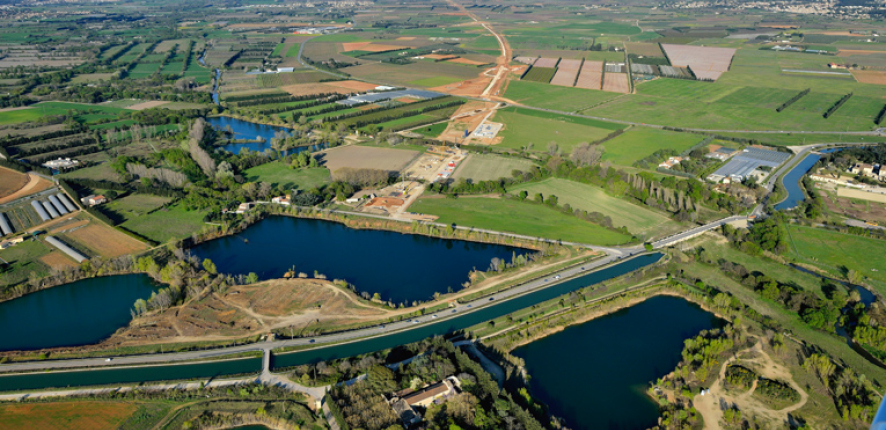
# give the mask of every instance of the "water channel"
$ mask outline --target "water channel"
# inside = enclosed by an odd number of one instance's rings
[[[473,312],[434,323],[424,324],[414,329],[348,343],[272,356],[272,368],[279,368],[358,355],[418,341],[431,336],[442,335],[493,319],[590,285],[623,275],[656,262],[661,258],[662,254],[651,254],[637,257],[589,274],[576,278],[509,300],[495,303]],[[251,358],[198,364],[129,368],[34,373],[0,376],[0,391],[29,390],[56,387],[99,385],[178,379],[203,378],[238,373],[257,373],[261,366],[261,358]]]
[[[435,292],[446,293],[450,287],[455,291],[460,290],[463,283],[469,280],[469,272],[473,269],[486,270],[494,257],[511,262],[513,256],[528,253],[525,249],[457,240],[435,238],[419,235],[376,230],[362,230],[349,228],[342,224],[330,221],[274,216],[258,222],[239,234],[209,241],[191,249],[201,259],[210,258],[223,273],[244,274],[254,272],[262,279],[280,278],[294,266],[297,272],[312,274],[317,271],[331,279],[344,279],[356,286],[357,290],[371,293],[379,293],[382,299],[400,303],[431,299]]]
[[[775,210],[785,210],[794,208],[806,198],[805,194],[800,186],[800,181],[805,174],[818,162],[821,156],[814,154],[809,154],[801,161],[789,172],[782,179],[784,186],[788,193],[787,198],[775,206]]]
[[[563,330],[514,350],[513,354],[524,359],[530,378],[531,395],[549,406],[553,414],[564,419],[567,427],[574,429],[645,429],[656,425],[659,414],[658,405],[644,393],[650,383],[672,371],[680,361],[684,340],[698,335],[701,330],[722,327],[723,321],[684,299],[658,295],[630,308]]]
[[[94,344],[108,337],[131,320],[130,308],[138,298],[148,298],[156,286],[147,275],[124,275],[88,279],[32,293],[0,304],[0,350],[29,350],[55,347]]]

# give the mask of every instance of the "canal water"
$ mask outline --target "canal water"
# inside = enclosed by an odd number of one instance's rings
[[[275,369],[354,356],[418,341],[432,336],[443,335],[481,323],[559,296],[633,271],[657,262],[662,257],[660,253],[640,256],[596,272],[555,285],[514,299],[493,304],[474,312],[410,330],[344,344],[271,356],[271,366]],[[56,387],[81,386],[178,379],[202,378],[236,373],[259,372],[261,367],[261,358],[217,362],[212,362],[200,365],[172,365],[149,368],[109,369],[72,372],[54,372],[0,376],[0,391],[27,390]]]
[[[783,177],[783,183],[788,193],[787,198],[775,206],[775,210],[785,210],[794,208],[805,199],[805,195],[800,185],[800,181],[805,174],[818,162],[821,156],[814,154],[808,155],[789,172]]]
[[[315,270],[331,279],[344,279],[356,286],[358,292],[379,293],[383,299],[399,303],[431,299],[435,292],[446,293],[449,287],[458,292],[472,269],[487,270],[493,258],[511,261],[513,256],[530,252],[520,248],[375,230],[362,230],[349,228],[339,223],[321,220],[274,216],[258,222],[239,234],[216,239],[196,246],[191,250],[201,259],[210,258],[223,273],[246,274],[254,271],[262,279],[280,278],[294,266],[297,272],[304,272],[312,276]]]
[[[30,350],[44,348],[93,344],[105,339],[131,320],[130,310],[137,299],[149,297],[156,286],[147,275],[121,275],[88,279],[35,292],[0,304],[0,350]]]
[[[684,340],[698,335],[700,331],[722,326],[722,320],[681,298],[657,296],[624,310],[564,330],[516,349],[513,354],[524,359],[530,379],[530,387],[532,396],[548,405],[552,414],[564,419],[567,427],[574,429],[645,429],[656,425],[659,414],[658,405],[644,393],[650,383],[672,371],[680,361]]]

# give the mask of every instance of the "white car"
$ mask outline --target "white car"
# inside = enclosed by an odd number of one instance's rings
[[[560,279],[560,275],[557,275],[553,278],[556,279]]]
[[[114,359],[111,358],[108,358],[104,361],[106,362],[110,362]]]

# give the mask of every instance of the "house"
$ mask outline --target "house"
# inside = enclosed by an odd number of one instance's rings
[[[287,206],[291,205],[291,200],[290,198],[285,196],[280,196],[282,197],[276,197],[272,198],[272,203],[279,204]]]
[[[859,175],[863,175],[872,176],[873,174],[874,166],[870,164],[866,163],[856,163],[856,165],[851,169],[851,173]]]
[[[105,196],[101,195],[90,195],[80,199],[82,203],[89,206],[93,206],[109,202]]]
[[[712,145],[711,152],[705,155],[706,158],[716,159],[721,161],[725,161],[736,153],[737,153],[737,150],[730,148],[719,146],[718,145],[715,149]]]
[[[829,64],[828,62],[828,67],[834,69],[847,69],[850,67],[849,66],[845,64],[841,64],[830,62]]]
[[[236,211],[233,212],[239,214],[240,214],[244,213],[249,210],[254,206],[254,203],[241,203],[238,207]]]
[[[422,418],[405,400],[398,398],[391,402],[391,406],[405,427],[408,428],[422,420]]]
[[[11,238],[5,241],[1,242],[0,243],[0,249],[6,249],[13,246],[23,242],[25,238],[25,236],[19,236],[17,237]]]
[[[402,398],[411,407],[417,406],[426,407],[432,404],[438,399],[448,397],[458,393],[456,387],[460,388],[460,382],[455,376],[450,376],[442,381],[429,386],[423,389],[407,395]]]
[[[670,169],[674,166],[680,164],[681,161],[688,160],[688,157],[670,157],[665,161],[659,164],[658,167],[664,168],[666,169]]]

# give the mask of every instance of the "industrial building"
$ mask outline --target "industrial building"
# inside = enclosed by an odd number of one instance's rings
[[[384,92],[363,94],[349,97],[348,99],[337,101],[337,103],[347,105],[353,105],[363,103],[372,103],[387,99],[394,100],[399,98],[406,97],[422,100],[428,100],[441,97],[445,94],[430,91],[411,89],[391,91]]]
[[[713,182],[721,182],[725,181],[734,182],[741,182],[752,175],[765,175],[764,171],[758,171],[759,168],[763,166],[773,169],[790,158],[790,154],[754,147],[748,147],[732,157],[732,159],[706,178]]]

